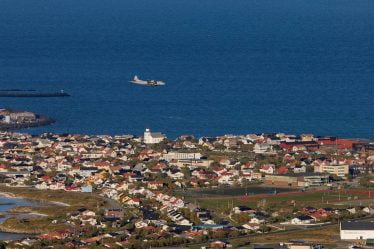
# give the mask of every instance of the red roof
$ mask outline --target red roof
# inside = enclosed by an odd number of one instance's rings
[[[330,139],[329,140],[325,139],[321,140],[320,140],[317,142],[321,145],[336,145],[338,149],[351,149],[353,147],[353,143],[357,142],[356,140],[348,139],[338,139],[334,140]]]
[[[79,187],[73,186],[65,186],[65,190],[71,190],[69,191],[77,189]]]
[[[51,181],[51,177],[49,176],[43,176],[40,178],[44,181]]]
[[[288,168],[285,166],[280,167],[277,171],[277,174],[286,174],[288,172]]]
[[[95,166],[98,167],[109,167],[110,165],[110,163],[108,162],[95,162]]]
[[[268,164],[266,164],[262,166],[261,169],[266,170],[270,169],[271,168],[275,169],[273,168],[275,168],[274,165]]]
[[[163,183],[162,182],[154,181],[152,182],[147,183],[150,185],[163,185]]]

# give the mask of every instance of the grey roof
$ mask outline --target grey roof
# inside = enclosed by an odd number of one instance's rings
[[[360,221],[352,222],[349,221],[345,222],[341,222],[341,230],[374,230],[374,222],[368,222]]]
[[[159,132],[153,132],[152,131],[151,136],[155,138],[157,137],[161,138],[165,136],[165,135]]]
[[[99,169],[96,167],[80,167],[80,170],[83,171],[96,171]]]
[[[301,215],[297,217],[299,220],[312,220],[313,218],[311,216],[305,215]]]
[[[0,172],[0,175],[17,175],[30,174],[30,171],[13,171],[9,172]]]

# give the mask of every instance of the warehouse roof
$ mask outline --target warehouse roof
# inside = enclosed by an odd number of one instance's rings
[[[341,230],[374,230],[374,222],[361,222],[359,221],[353,222],[347,221],[349,222],[341,222]]]

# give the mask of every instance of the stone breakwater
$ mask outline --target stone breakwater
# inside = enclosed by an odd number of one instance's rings
[[[67,97],[71,96],[69,94],[64,92],[65,91],[57,92],[41,92],[33,90],[26,90],[14,89],[10,89],[8,90],[0,90],[0,97]]]

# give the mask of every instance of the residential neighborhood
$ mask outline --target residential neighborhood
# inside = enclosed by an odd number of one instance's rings
[[[334,225],[342,227],[341,240],[354,240],[364,244],[371,239],[373,228],[370,221],[374,214],[373,198],[370,190],[374,185],[374,151],[370,141],[316,136],[309,134],[296,135],[274,134],[229,135],[197,138],[190,135],[184,135],[170,141],[164,134],[146,129],[143,135],[98,136],[66,134],[62,135],[52,134],[30,135],[25,133],[9,132],[0,132],[0,172],[1,192],[12,193],[17,191],[35,193],[46,193],[57,203],[70,207],[69,212],[43,214],[43,208],[38,208],[42,218],[28,218],[28,222],[42,222],[42,227],[36,235],[8,243],[9,248],[56,248],[63,245],[67,248],[143,248],[169,246],[196,246],[203,248],[226,248],[244,246],[254,246],[250,241],[260,235],[299,232],[307,227],[324,229]],[[17,231],[25,218],[7,217],[0,227],[1,231]],[[75,198],[77,209],[66,201],[70,194],[95,199],[97,205],[85,206],[83,201]],[[358,231],[354,238],[345,230],[358,228],[355,222],[365,222],[363,236]],[[30,199],[38,199],[38,194],[33,194]],[[327,241],[320,240],[312,243],[321,244]]]

